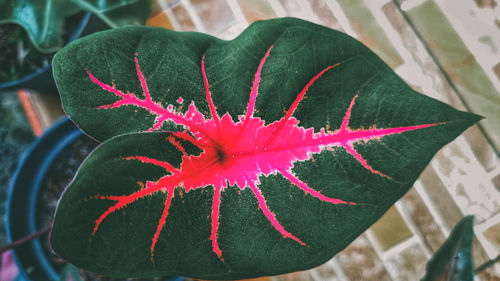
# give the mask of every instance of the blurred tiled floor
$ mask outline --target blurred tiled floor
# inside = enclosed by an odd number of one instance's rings
[[[202,31],[226,40],[234,38],[253,21],[286,16],[298,17],[345,32],[361,41],[375,52],[416,90],[462,110],[468,110],[486,117],[479,125],[471,128],[439,152],[410,191],[373,226],[343,251],[327,263],[313,270],[261,279],[274,281],[365,280],[419,280],[424,274],[426,260],[438,249],[456,222],[466,214],[476,215],[475,225],[474,256],[476,266],[500,254],[500,170],[499,160],[500,140],[500,7],[496,0],[266,0],[156,0],[156,7],[147,24],[185,31]],[[46,123],[50,123],[62,111],[50,111],[55,103],[33,95],[32,99]],[[476,281],[500,280],[500,263],[476,275]]]

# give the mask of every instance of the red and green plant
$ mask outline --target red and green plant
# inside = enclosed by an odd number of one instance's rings
[[[83,164],[59,203],[51,238],[53,249],[72,263],[91,271],[118,277],[180,275],[210,279],[233,279],[276,274],[314,267],[328,260],[364,231],[410,188],[436,151],[478,120],[479,116],[455,110],[449,106],[415,92],[372,52],[360,43],[346,35],[308,22],[286,18],[254,23],[234,40],[224,41],[199,33],[180,33],[152,27],[128,27],[100,33],[79,40],[60,51],[54,59],[54,73],[66,112],[82,130],[102,143]]]

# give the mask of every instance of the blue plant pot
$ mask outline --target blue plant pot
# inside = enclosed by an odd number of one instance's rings
[[[83,134],[67,117],[58,122],[42,136],[36,140],[27,152],[22,156],[17,169],[14,174],[9,187],[6,206],[6,231],[8,242],[14,241],[30,234],[36,232],[36,207],[37,197],[45,175],[56,157],[67,146]],[[21,278],[25,280],[46,281],[58,279],[58,274],[50,263],[48,258],[43,251],[39,238],[37,238],[21,246],[17,247],[13,253],[14,260],[20,269]],[[30,274],[32,279],[29,278],[27,272],[22,269],[33,270]]]
[[[38,139],[34,143],[22,157],[12,179],[8,192],[6,207],[6,235],[9,243],[33,233],[37,231],[36,221],[37,201],[46,174],[56,158],[63,150],[84,134],[74,123],[65,117],[48,130]],[[16,248],[13,252],[13,258],[20,270],[20,275],[17,280],[24,281],[59,281],[59,274],[50,261],[48,254],[43,250],[42,243],[38,237]],[[167,281],[183,281],[184,277],[172,277]]]

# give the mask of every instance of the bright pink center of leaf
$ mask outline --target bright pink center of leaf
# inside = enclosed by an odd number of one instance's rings
[[[272,45],[262,59],[255,74],[246,113],[236,124],[227,113],[220,119],[213,102],[208,79],[205,70],[205,54],[201,60],[201,68],[206,98],[211,116],[207,119],[192,102],[185,114],[174,112],[172,104],[165,107],[151,99],[146,80],[139,65],[137,52],[134,58],[138,79],[143,91],[144,99],[139,98],[135,94],[118,90],[114,84],[109,85],[101,81],[86,68],[90,80],[104,90],[113,94],[119,99],[112,104],[99,106],[98,109],[115,109],[125,106],[133,106],[146,109],[157,118],[148,131],[159,130],[165,121],[169,120],[186,127],[192,135],[184,132],[173,133],[167,140],[183,153],[180,170],[166,162],[140,155],[124,157],[126,159],[163,167],[168,173],[157,181],[148,181],[145,187],[130,195],[110,196],[95,195],[96,199],[115,201],[96,221],[92,235],[93,237],[107,216],[139,199],[157,192],[163,192],[167,194],[162,215],[152,239],[151,250],[151,258],[154,262],[154,250],[167,218],[175,188],[180,187],[187,191],[212,185],[215,189],[211,213],[211,240],[214,253],[222,260],[222,251],[218,245],[219,213],[221,202],[221,194],[228,185],[236,185],[242,190],[248,187],[252,191],[263,214],[277,231],[285,238],[289,238],[301,245],[307,244],[289,232],[281,225],[273,212],[268,208],[266,200],[259,188],[259,177],[279,173],[291,183],[313,197],[326,203],[357,205],[355,203],[325,196],[296,177],[292,172],[293,162],[311,159],[312,154],[334,147],[343,147],[363,168],[390,181],[391,177],[372,167],[352,145],[356,142],[365,142],[391,135],[431,127],[442,123],[424,124],[410,126],[390,128],[351,129],[348,124],[358,95],[354,95],[346,111],[341,126],[337,130],[314,132],[313,128],[304,128],[299,126],[299,121],[292,116],[310,87],[328,71],[337,67],[340,63],[329,66],[313,77],[305,86],[282,119],[267,125],[262,119],[253,116],[263,67],[271,52]],[[189,141],[204,151],[198,156],[187,155],[179,140]],[[182,103],[183,99],[179,97],[176,103]]]

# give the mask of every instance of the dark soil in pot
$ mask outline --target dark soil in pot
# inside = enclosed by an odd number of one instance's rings
[[[86,136],[82,135],[64,149],[55,159],[52,165],[47,172],[39,193],[37,205],[37,229],[42,229],[52,223],[53,217],[58,201],[67,185],[71,182],[80,165],[90,153],[98,144],[93,140]],[[80,269],[80,274],[83,280],[108,281],[120,281],[124,280],[133,281],[159,281],[167,279],[165,278],[151,278],[147,279],[143,278],[135,278],[121,279],[105,277]],[[50,250],[48,234],[40,237],[45,252],[56,270],[60,272],[67,263],[65,260],[57,256],[54,252]]]
[[[38,51],[31,43],[26,32],[19,24],[0,24],[0,84],[21,79],[28,74],[41,71],[45,68],[49,67],[54,53],[45,54]],[[68,42],[73,32],[79,25],[85,13],[82,12],[67,18],[63,23],[63,37],[65,42]]]

